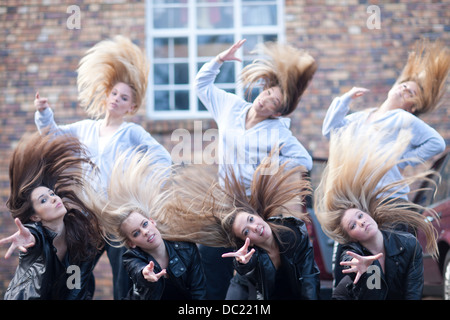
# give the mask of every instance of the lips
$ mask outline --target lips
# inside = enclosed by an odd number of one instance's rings
[[[151,235],[150,236],[147,240],[147,242],[151,243],[151,241],[152,243],[155,237],[155,234],[153,234]]]
[[[264,227],[262,226],[259,230],[259,235],[262,236],[264,232]]]
[[[55,207],[56,209],[57,207],[57,209],[62,207],[62,203],[60,202],[59,201]]]

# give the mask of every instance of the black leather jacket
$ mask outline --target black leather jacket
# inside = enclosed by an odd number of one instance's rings
[[[352,284],[356,274],[352,272],[349,277],[344,277],[334,290],[332,299],[377,300],[417,300],[421,299],[424,280],[423,275],[423,268],[422,247],[415,237],[410,233],[398,231],[382,231],[384,240],[385,256],[385,269],[384,273],[378,261],[373,262],[374,269],[362,275],[357,284]],[[363,256],[374,255],[358,243],[350,243],[342,246],[342,252],[340,261],[349,261],[353,258],[345,253],[351,251]],[[380,276],[376,275],[376,270],[380,270]]]
[[[123,262],[125,267],[133,282],[133,287],[129,295],[129,299],[138,300],[160,300],[163,296],[164,291],[168,285],[172,285],[176,292],[177,299],[182,298],[196,300],[203,300],[206,296],[206,280],[197,246],[193,243],[185,242],[164,241],[169,257],[169,265],[166,269],[168,275],[168,279],[163,277],[156,282],[150,282],[145,279],[142,274],[142,270],[147,266],[150,261],[154,261],[154,272],[159,273],[162,269],[156,260],[150,255],[137,247],[127,250],[123,255]],[[165,299],[173,299],[169,294]]]
[[[314,260],[314,255],[313,248],[308,235],[305,223],[299,219],[292,217],[287,217],[283,218],[273,218],[269,219],[270,222],[283,225],[288,227],[295,232],[282,232],[279,243],[282,272],[276,271],[267,253],[261,248],[255,247],[256,250],[251,259],[247,264],[241,264],[234,259],[236,271],[241,275],[247,277],[248,281],[254,284],[264,300],[277,299],[281,298],[275,293],[281,279],[289,288],[292,296],[282,297],[284,299],[318,299],[320,287],[319,270]]]
[[[71,265],[69,261],[68,253],[67,252],[62,262],[56,255],[56,249],[53,245],[53,240],[57,234],[42,226],[41,222],[37,222],[23,225],[28,228],[35,238],[35,245],[27,249],[27,253],[19,252],[19,264],[4,296],[4,300],[30,300],[34,299],[49,300],[81,300],[92,299],[94,288],[93,282],[94,280],[93,276],[94,260],[78,264],[76,269],[68,269]]]

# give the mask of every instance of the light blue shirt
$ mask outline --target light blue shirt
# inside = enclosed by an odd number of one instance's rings
[[[106,142],[102,149],[99,144],[101,120],[94,120],[88,119],[65,125],[58,126],[55,122],[53,112],[50,108],[46,108],[43,112],[36,111],[35,116],[35,122],[37,127],[40,132],[45,128],[49,129],[52,131],[59,130],[61,133],[75,135],[86,147],[90,158],[99,168],[102,188],[106,189],[108,185],[111,172],[117,157],[124,152],[132,152],[131,148],[149,153],[155,163],[169,167],[172,163],[170,155],[167,150],[154,139],[144,128],[137,124],[129,122],[124,122],[119,128]]]
[[[219,139],[218,146],[219,174],[222,178],[228,165],[237,173],[238,178],[242,178],[247,187],[249,186],[254,172],[263,159],[267,157],[274,147],[282,147],[280,152],[276,156],[279,161],[272,161],[274,165],[264,173],[269,174],[278,168],[279,164],[289,161],[287,167],[303,166],[310,171],[312,167],[312,159],[307,151],[290,130],[290,119],[282,117],[274,119],[265,119],[250,129],[246,129],[245,125],[247,114],[252,104],[234,94],[226,92],[213,84],[220,70],[221,64],[213,60],[204,64],[198,73],[196,79],[196,89],[199,98],[211,114],[218,125]]]
[[[402,179],[403,177],[399,170],[408,165],[414,166],[418,164],[418,161],[425,161],[445,150],[445,141],[437,131],[428,125],[422,120],[414,115],[402,109],[394,109],[387,112],[380,118],[374,121],[367,122],[369,115],[377,108],[373,108],[349,114],[350,108],[351,96],[345,95],[335,98],[332,102],[323,121],[322,132],[325,137],[329,138],[332,131],[343,127],[351,123],[357,123],[357,131],[364,130],[369,126],[378,126],[379,129],[389,133],[386,143],[395,141],[402,129],[407,129],[411,130],[412,138],[401,158],[402,159],[418,159],[415,161],[405,161],[391,169],[383,178],[378,185],[377,188]],[[405,187],[393,196],[400,196],[406,200],[408,199],[406,193],[410,191],[409,187]]]

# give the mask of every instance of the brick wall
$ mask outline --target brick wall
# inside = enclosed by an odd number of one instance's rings
[[[23,133],[35,130],[33,101],[36,90],[50,99],[58,123],[69,123],[82,119],[86,116],[76,103],[76,67],[85,50],[101,40],[117,34],[122,34],[131,38],[141,47],[145,48],[145,1],[112,0],[108,1],[4,0],[0,7],[0,237],[13,233],[15,229],[5,206],[9,191],[7,168],[11,152]],[[321,135],[321,126],[326,111],[333,97],[342,94],[354,86],[363,86],[372,90],[354,106],[355,110],[380,105],[398,75],[415,40],[422,35],[433,39],[440,38],[450,45],[450,4],[433,1],[420,1],[294,0],[286,0],[285,24],[287,41],[310,51],[317,59],[319,68],[299,107],[293,116],[292,129],[301,142],[317,157],[327,157],[327,142]],[[171,132],[180,127],[193,130],[193,121],[152,121],[145,118],[142,110],[133,120],[141,124],[170,151],[173,145],[170,139]],[[448,86],[444,105],[437,111],[422,118],[444,136],[450,146],[450,86]],[[8,260],[0,259],[0,296],[2,297],[17,264],[17,255]],[[111,298],[110,288],[106,288],[110,276],[107,263],[102,263],[98,269],[98,300]],[[78,5],[81,13],[81,29],[68,29],[67,22],[72,13],[65,12],[70,5]],[[372,13],[366,13],[369,5],[376,5],[380,10],[380,29],[370,29],[366,24]],[[216,126],[211,120],[204,120],[203,128],[207,129]],[[1,258],[7,250],[4,246],[0,251]]]

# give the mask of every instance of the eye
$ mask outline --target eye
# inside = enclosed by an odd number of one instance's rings
[[[41,204],[43,204],[48,200],[46,198],[42,198],[40,201]]]
[[[140,232],[141,231],[136,231],[132,233],[132,237],[136,238],[137,237],[139,236]]]
[[[142,226],[145,228],[147,228],[147,227],[149,223],[149,221],[145,221]]]

